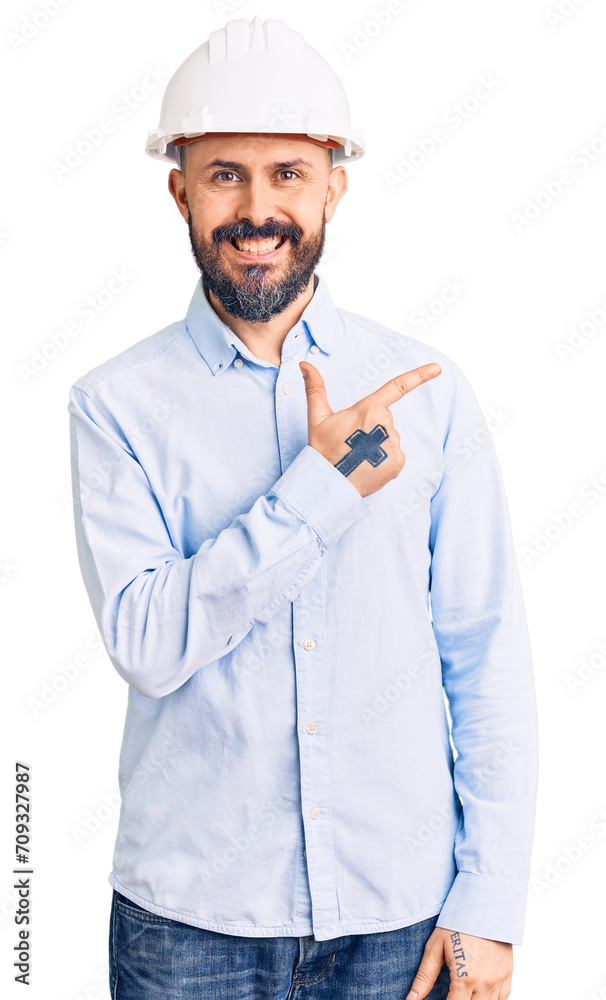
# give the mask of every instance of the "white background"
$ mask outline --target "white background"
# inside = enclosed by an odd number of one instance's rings
[[[392,0],[388,26],[372,20],[388,3],[242,0],[223,5],[180,0],[154,5],[142,0],[46,0],[48,17],[37,0],[16,0],[3,6],[0,32],[3,154],[0,258],[3,274],[3,531],[0,554],[4,710],[0,887],[0,980],[6,996],[23,996],[25,988],[13,983],[14,907],[13,766],[17,758],[31,766],[33,800],[32,999],[94,1000],[107,997],[107,942],[111,889],[107,880],[117,826],[117,766],[128,691],[102,649],[77,562],[71,507],[67,401],[70,385],[87,370],[184,315],[198,277],[185,226],[166,188],[169,167],[143,154],[148,130],[157,126],[164,84],[183,59],[228,17],[282,17],[331,62],[347,88],[354,127],[363,133],[367,154],[348,168],[350,187],[328,229],[330,248],[319,268],[336,304],[430,343],[453,359],[467,375],[486,414],[499,409],[507,416],[493,432],[507,490],[533,645],[540,723],[540,791],[524,945],[515,949],[514,1000],[583,1000],[606,995],[604,895],[606,819],[604,696],[606,665],[604,594],[606,279],[604,268],[606,129],[605,6],[598,1]],[[74,169],[61,171],[69,150],[109,115],[115,127]],[[80,304],[104,290],[114,268],[128,276],[123,290],[87,323]],[[465,289],[446,307],[439,297],[449,279]],[[459,128],[445,122],[459,101],[468,110]],[[127,115],[113,111],[122,94],[137,96]],[[492,95],[473,97],[481,76],[492,81]],[[150,66],[163,82],[140,94]],[[437,127],[446,135],[441,144],[420,146]],[[436,318],[420,327],[419,307],[430,308]],[[556,177],[567,169],[572,182],[558,191]],[[578,347],[561,356],[573,328]],[[586,487],[592,477],[603,477],[595,494]],[[66,324],[76,321],[79,333],[66,337]],[[563,517],[575,501],[577,516]],[[404,177],[411,153],[415,168]]]

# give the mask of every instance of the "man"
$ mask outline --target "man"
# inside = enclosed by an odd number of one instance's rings
[[[192,251],[202,274],[184,319],[134,344],[77,380],[70,393],[75,522],[82,573],[110,660],[130,686],[119,772],[122,807],[111,876],[110,981],[113,997],[358,997],[505,1000],[511,989],[513,944],[521,944],[534,821],[537,768],[535,695],[527,628],[502,479],[486,423],[465,375],[441,352],[335,307],[317,268],[326,228],[347,188],[346,163],[364,154],[362,138],[352,130],[343,88],[328,64],[281,21],[231,20],[185,61],[167,85],[159,128],[149,135],[147,152],[172,163],[168,188],[189,228]],[[371,367],[382,375],[361,393],[362,373]]]

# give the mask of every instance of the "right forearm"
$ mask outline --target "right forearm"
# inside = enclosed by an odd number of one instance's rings
[[[147,697],[159,698],[181,686],[199,669],[229,653],[257,623],[267,622],[294,598],[319,569],[324,552],[348,529],[371,511],[355,489],[320,455],[307,445],[267,495],[259,497],[248,512],[237,516],[216,538],[204,541],[193,557],[164,560],[152,569],[142,550],[140,564],[146,567],[119,590],[107,583],[101,599],[92,575],[93,553],[82,529],[77,531],[82,568],[93,603],[96,592],[98,621],[109,656],[121,677]],[[119,551],[104,556],[118,561]]]

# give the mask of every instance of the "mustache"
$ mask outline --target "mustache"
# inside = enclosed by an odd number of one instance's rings
[[[241,220],[237,223],[219,226],[213,232],[212,236],[214,244],[220,244],[224,239],[253,240],[259,240],[283,237],[288,237],[294,245],[301,239],[303,232],[301,228],[293,224],[284,224],[272,219],[265,221],[262,226],[256,227],[248,220]]]

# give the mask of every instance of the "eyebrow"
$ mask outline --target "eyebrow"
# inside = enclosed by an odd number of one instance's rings
[[[216,159],[206,165],[202,170],[209,170],[215,167],[221,167],[226,169],[241,170],[243,165],[233,161],[227,161]],[[287,169],[297,165],[303,165],[313,169],[312,164],[301,158],[297,158],[289,161],[278,162],[268,165],[273,169]]]

